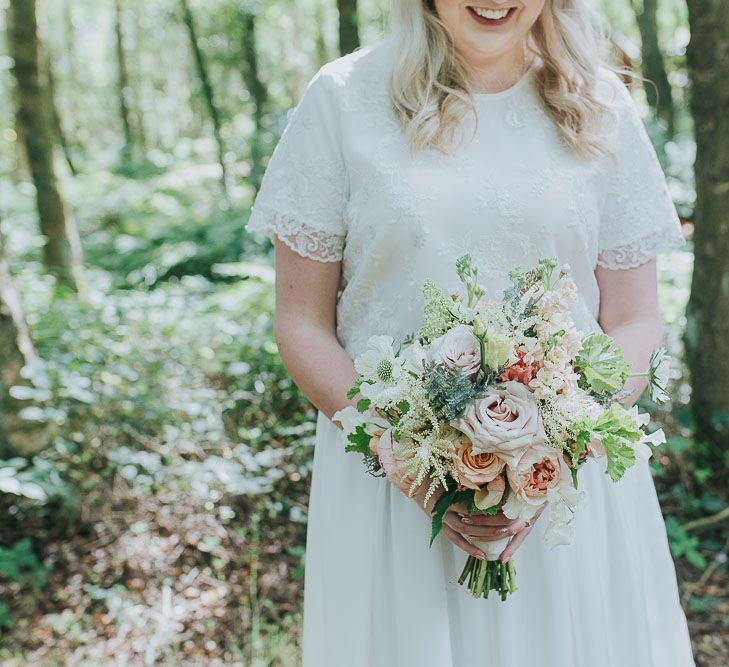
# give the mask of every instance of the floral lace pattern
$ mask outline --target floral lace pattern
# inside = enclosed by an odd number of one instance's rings
[[[294,219],[287,217],[276,210],[266,210],[265,207],[259,207],[258,223],[250,227],[250,231],[260,231],[273,241],[274,234],[290,248],[302,256],[322,262],[333,262],[340,261],[342,257],[345,239],[344,235],[337,235],[311,227]]]
[[[639,266],[659,252],[683,243],[680,225],[658,160],[630,95],[613,73],[605,70],[606,90],[616,113],[604,129],[616,156],[584,161],[566,147],[528,78],[512,89],[492,95],[483,94],[474,99],[477,119],[476,128],[464,127],[463,136],[474,140],[462,144],[452,156],[428,149],[412,157],[390,106],[387,86],[394,45],[386,40],[325,64],[309,84],[272,157],[246,229],[278,236],[286,245],[305,257],[324,262],[342,261],[340,292],[337,304],[337,337],[352,357],[362,351],[369,336],[378,333],[398,337],[416,329],[420,324],[423,281],[427,276],[445,285],[455,284],[454,263],[459,254],[470,253],[486,286],[495,294],[508,285],[508,274],[514,267],[534,264],[539,257],[550,256],[570,265],[581,295],[574,315],[583,330],[598,330],[599,292],[594,272],[597,265],[616,270]]]

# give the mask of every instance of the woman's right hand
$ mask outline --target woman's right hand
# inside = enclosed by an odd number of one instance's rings
[[[472,514],[469,518],[466,506],[462,504],[456,504],[449,507],[444,516],[442,532],[451,542],[471,556],[481,559],[485,558],[484,552],[469,542],[468,538],[480,541],[497,541],[517,534],[527,526],[525,521],[508,519],[501,510],[495,515]],[[423,500],[427,492],[429,480],[426,480],[411,497],[428,516],[432,518],[434,507],[441,493],[433,493],[426,506],[423,505]]]

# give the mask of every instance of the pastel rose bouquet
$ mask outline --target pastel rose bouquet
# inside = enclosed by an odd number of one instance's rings
[[[638,458],[648,460],[652,446],[665,441],[663,432],[646,433],[649,416],[619,403],[628,393],[624,385],[630,376],[648,376],[651,398],[664,401],[670,361],[662,348],[653,353],[646,373],[634,373],[613,340],[607,334],[578,332],[569,310],[578,293],[567,265],[558,269],[556,260],[542,258],[532,270],[515,270],[509,276],[513,285],[497,300],[488,300],[469,255],[457,259],[456,270],[464,291],[447,294],[429,279],[423,286],[425,302],[422,328],[396,345],[392,336],[372,336],[365,352],[354,361],[359,377],[347,396],[359,401],[332,416],[342,424],[347,451],[363,453],[370,472],[385,477],[409,497],[426,483],[425,505],[436,491],[441,491],[433,510],[431,544],[441,530],[445,513],[451,505],[464,503],[470,515],[503,513],[509,519],[530,521],[546,504],[551,508],[543,538],[550,548],[573,540],[573,517],[586,492],[578,490],[577,470],[590,458],[604,458],[606,473],[616,482]],[[484,561],[469,556],[459,580],[476,597],[486,597],[494,589],[503,599],[516,589],[513,560],[502,563],[498,560],[510,538],[495,541],[472,541],[487,555]]]

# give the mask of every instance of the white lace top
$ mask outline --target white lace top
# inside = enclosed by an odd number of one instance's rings
[[[420,327],[423,279],[430,277],[446,287],[458,287],[454,259],[467,252],[473,256],[483,282],[495,297],[508,285],[507,273],[516,266],[530,267],[542,256],[570,264],[581,298],[573,313],[584,330],[598,330],[599,289],[594,274],[596,264],[612,269],[633,268],[653,258],[659,251],[683,244],[680,223],[656,155],[630,94],[614,73],[604,69],[605,100],[610,99],[618,123],[606,122],[606,137],[617,159],[603,157],[584,162],[565,147],[533,88],[534,69],[506,91],[473,95],[479,119],[474,140],[461,144],[453,157],[429,149],[412,159],[390,107],[387,86],[393,44],[390,38],[324,65],[310,81],[269,162],[246,229],[276,236],[299,254],[321,262],[343,261],[337,312],[337,336],[352,357],[362,351],[369,335],[387,333],[397,337]],[[465,139],[471,136],[473,117],[465,116]]]

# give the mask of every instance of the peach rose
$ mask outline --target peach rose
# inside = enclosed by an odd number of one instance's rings
[[[518,360],[513,364],[505,369],[501,374],[499,379],[503,382],[516,381],[528,386],[530,381],[536,376],[538,369],[538,364],[533,362],[528,364],[525,361],[526,352],[517,351]]]
[[[507,468],[507,475],[511,492],[503,508],[504,514],[511,519],[529,520],[539,508],[546,503],[548,490],[559,486],[562,479],[561,453],[555,448],[545,444],[536,444],[525,451],[519,460],[516,466]]]
[[[485,484],[495,479],[504,470],[505,462],[493,453],[474,453],[470,442],[458,448],[458,481],[464,486],[471,489],[478,490]]]
[[[511,466],[515,466],[524,451],[535,442],[543,442],[543,432],[540,421],[537,404],[530,390],[519,382],[511,381],[487,389],[488,393],[467,407],[462,417],[450,423],[471,439],[474,453],[496,453]]]

